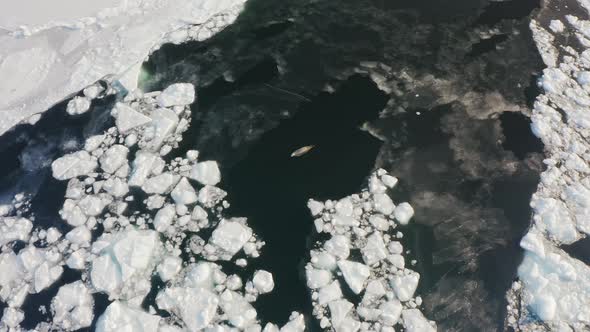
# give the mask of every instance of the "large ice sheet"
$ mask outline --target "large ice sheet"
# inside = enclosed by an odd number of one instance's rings
[[[205,0],[191,1],[153,0],[146,1],[136,0],[123,1],[113,0],[80,3],[72,0],[60,0],[47,3],[28,0],[21,2],[7,3],[0,14],[0,25],[5,31],[0,36],[0,77],[6,78],[0,84],[0,135],[18,123],[34,114],[42,112],[58,102],[102,78],[112,74],[131,90],[136,87],[141,62],[146,58],[152,49],[173,37],[170,33],[190,25],[201,25],[221,13],[233,11],[235,17],[236,6],[242,5],[245,0]]]

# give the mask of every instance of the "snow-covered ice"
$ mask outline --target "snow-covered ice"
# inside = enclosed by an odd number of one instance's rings
[[[120,301],[115,301],[109,305],[104,313],[98,318],[96,325],[96,332],[117,332],[121,331],[138,332],[157,332],[158,330],[159,322],[161,318],[158,316],[150,314],[140,309],[131,307]]]
[[[164,90],[162,92],[157,98],[157,102],[159,106],[164,107],[168,107],[180,105],[189,105],[193,103],[195,99],[195,90],[193,84],[181,83],[171,85]]]
[[[136,88],[141,63],[146,59],[150,52],[166,42],[179,43],[190,39],[204,40],[232,22],[241,10],[245,0],[206,0],[177,2],[170,0],[131,1],[110,0],[82,5],[72,0],[61,0],[50,5],[27,0],[5,6],[0,14],[0,25],[5,32],[0,37],[0,77],[10,77],[0,85],[0,115],[0,135],[18,123],[37,113],[43,112],[55,104],[99,80],[111,75],[130,91]],[[85,107],[71,107],[72,112],[78,112]],[[86,97],[95,96],[90,90]],[[187,100],[188,91],[182,96]]]
[[[88,288],[80,281],[61,286],[57,294],[53,299],[51,305],[51,309],[53,313],[53,322],[59,327],[65,330],[76,330],[90,326],[94,317],[94,300]]]
[[[221,179],[220,172],[217,162],[213,161],[205,161],[197,163],[192,169],[191,172],[191,178],[198,181],[204,185],[211,185],[213,186],[219,183]]]
[[[572,244],[590,234],[589,220],[590,186],[587,176],[590,171],[588,167],[590,126],[588,111],[590,97],[587,85],[587,72],[590,68],[587,37],[589,23],[587,13],[557,1],[551,1],[543,6],[556,9],[551,12],[541,11],[539,19],[533,19],[530,25],[536,45],[546,66],[539,84],[543,91],[537,98],[534,105],[531,129],[544,143],[546,155],[544,162],[546,169],[542,174],[537,191],[532,197],[533,219],[532,225],[520,243],[525,252],[523,260],[518,270],[518,279],[508,293],[508,310],[507,325],[519,331],[582,331],[590,329],[590,283],[588,266],[559,248],[563,244]],[[587,1],[578,1],[582,7],[588,8]],[[568,40],[566,36],[577,36]]]

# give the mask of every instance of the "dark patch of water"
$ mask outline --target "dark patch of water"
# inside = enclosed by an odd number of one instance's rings
[[[570,256],[583,262],[590,267],[590,237],[586,237],[575,242],[569,245],[562,245],[560,248],[568,253]]]
[[[542,141],[533,134],[530,127],[531,123],[530,119],[526,116],[520,113],[514,112],[505,112],[500,115],[500,119],[505,139],[503,143],[504,149],[511,151],[522,161],[529,153],[543,153],[544,149]]]
[[[257,267],[272,271],[275,279],[275,290],[270,294],[261,297],[256,304],[264,320],[285,323],[290,313],[295,309],[311,314],[311,302],[309,294],[301,275],[303,260],[307,256],[309,245],[306,241],[312,230],[312,219],[306,206],[308,198],[325,199],[335,199],[357,192],[372,168],[381,142],[357,128],[365,121],[375,118],[386,102],[387,98],[372,81],[365,77],[355,76],[347,80],[334,94],[322,93],[304,105],[294,118],[282,121],[277,128],[265,133],[251,150],[246,158],[238,163],[231,169],[226,186],[232,206],[228,212],[232,215],[246,216],[254,230],[267,242],[260,259],[255,263]],[[308,145],[316,145],[309,153],[297,158],[291,158],[290,154],[296,149]]]
[[[489,25],[493,25],[498,23],[504,19],[519,19],[530,15],[532,11],[540,7],[540,0],[511,0],[509,1],[490,1],[478,19],[476,24]]]
[[[282,21],[271,22],[264,25],[253,30],[253,34],[255,35],[256,39],[260,40],[267,39],[282,33],[291,26],[293,25],[293,20],[286,20]]]
[[[21,322],[21,327],[27,330],[32,330],[40,323],[44,321],[51,321],[51,302],[62,285],[74,282],[81,279],[81,275],[80,271],[73,270],[66,266],[63,266],[64,271],[60,278],[50,287],[36,294],[31,294],[27,296],[24,303],[21,308],[25,313],[25,319]],[[46,309],[43,312],[39,310],[42,306]]]
[[[471,51],[466,55],[469,57],[476,57],[488,52],[492,51],[496,49],[498,45],[507,40],[509,36],[505,34],[501,34],[499,35],[495,35],[491,37],[486,39],[482,39],[477,43],[473,45]]]
[[[99,293],[96,293],[92,294],[94,301],[94,317],[90,327],[89,327],[88,331],[96,331],[96,324],[101,315],[104,313],[111,302],[107,294],[98,292]]]

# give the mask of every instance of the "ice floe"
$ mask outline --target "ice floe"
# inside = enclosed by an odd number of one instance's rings
[[[518,279],[507,294],[508,302],[506,324],[518,331],[585,331],[590,329],[590,271],[586,264],[570,256],[559,247],[564,244],[571,244],[590,235],[589,218],[590,186],[588,175],[590,122],[588,115],[590,92],[586,86],[587,72],[590,68],[587,37],[589,23],[587,13],[576,6],[569,6],[556,1],[551,1],[543,5],[555,9],[551,12],[542,9],[538,19],[534,19],[530,25],[538,49],[546,66],[538,85],[545,91],[536,99],[533,111],[531,130],[544,142],[547,158],[543,161],[547,168],[541,175],[541,181],[531,201],[534,215],[531,227],[520,243],[525,252],[523,260],[518,270]],[[585,6],[585,1],[579,1],[580,5]]]
[[[386,191],[396,185],[397,179],[389,175],[383,170],[378,170],[368,178],[368,188],[359,193],[334,201],[319,202],[311,199],[307,204],[315,219],[315,228],[318,233],[328,233],[331,237],[324,242],[318,242],[310,254],[311,258],[305,268],[307,284],[311,292],[314,307],[313,314],[319,321],[322,328],[335,331],[386,331],[394,326],[402,326],[409,331],[436,331],[436,325],[424,317],[419,309],[421,299],[416,293],[420,277],[418,273],[405,267],[402,244],[395,239],[403,234],[396,229],[399,225],[407,225],[414,213],[412,207],[407,203],[401,203],[396,207]],[[358,298],[347,296],[350,292],[359,296]],[[353,254],[360,251],[361,255]]]

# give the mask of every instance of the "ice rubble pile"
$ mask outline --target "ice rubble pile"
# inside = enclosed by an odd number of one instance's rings
[[[563,20],[546,20],[542,17],[530,25],[538,48],[547,67],[539,83],[545,92],[536,99],[532,119],[532,130],[544,143],[548,157],[544,162],[547,168],[542,174],[537,192],[533,195],[531,203],[534,213],[532,226],[520,243],[525,252],[524,259],[518,270],[520,281],[514,283],[508,294],[509,305],[507,323],[519,331],[544,331],[548,330],[571,331],[587,331],[590,327],[590,267],[575,259],[559,248],[560,244],[570,244],[590,234],[590,150],[590,36],[589,21],[574,15],[584,15],[587,19],[589,9],[586,2],[580,2],[581,7],[569,6],[556,2],[546,6],[556,8]],[[570,36],[570,41],[577,39],[575,48],[568,45],[566,36]]]
[[[311,261],[305,266],[307,283],[311,291],[315,316],[320,322],[322,328],[337,331],[394,331],[394,326],[404,326],[407,331],[436,331],[436,326],[425,318],[418,308],[422,302],[421,298],[415,295],[420,277],[418,273],[406,267],[403,246],[398,240],[404,235],[400,232],[395,230],[398,225],[407,225],[414,213],[413,208],[407,203],[401,203],[396,206],[386,192],[390,188],[395,186],[398,180],[381,169],[370,176],[368,190],[334,201],[319,202],[311,199],[307,204],[315,219],[314,223],[317,233],[328,233],[330,237],[326,242],[316,244],[317,248],[311,251]],[[344,286],[360,297],[356,299],[345,297]]]
[[[52,173],[56,179],[68,181],[64,204],[60,212],[66,231],[64,235],[56,228],[35,228],[32,221],[22,217],[1,217],[0,222],[0,300],[8,305],[2,316],[0,331],[18,331],[25,314],[21,307],[27,295],[43,291],[60,279],[65,267],[82,272],[81,280],[61,286],[51,302],[51,309],[52,321],[39,323],[37,331],[56,329],[71,331],[90,326],[95,317],[93,293],[106,293],[112,302],[96,324],[96,331],[174,331],[203,329],[260,331],[262,328],[252,305],[259,295],[272,291],[274,284],[271,273],[260,270],[255,272],[250,280],[243,280],[237,275],[227,275],[215,261],[231,261],[240,266],[247,265],[247,257],[257,257],[263,244],[248,226],[245,218],[224,218],[223,212],[230,204],[224,200],[226,193],[218,186],[222,176],[215,161],[200,161],[196,150],[187,151],[186,158],[175,158],[168,162],[163,159],[181,141],[181,134],[188,128],[191,112],[189,106],[196,99],[192,84],[173,84],[161,92],[130,94],[111,111],[116,124],[102,134],[88,137],[82,150],[65,155],[53,162]],[[141,306],[151,289],[154,274],[167,284],[158,292],[155,305],[147,313]],[[304,331],[303,315],[293,313],[291,319],[280,331]],[[13,250],[15,241],[25,242],[25,247],[19,251]],[[172,316],[163,319],[155,310],[167,310]],[[276,325],[268,324],[264,331],[279,331]],[[202,235],[207,228],[213,230],[208,238]],[[180,257],[185,252],[192,258],[184,260]]]
[[[226,192],[220,188],[221,172],[216,161],[200,160],[198,150],[189,150],[184,157],[170,158],[166,157],[180,142],[190,123],[190,105],[195,101],[195,90],[191,84],[177,83],[160,92],[143,93],[134,92],[115,104],[111,112],[115,125],[101,133],[87,138],[82,149],[57,158],[51,165],[53,178],[68,182],[60,213],[64,227],[39,228],[28,211],[31,203],[23,196],[16,197],[11,206],[0,209],[0,300],[7,305],[0,322],[0,331],[21,331],[20,324],[28,313],[21,308],[27,296],[54,287],[57,291],[48,308],[40,307],[41,312],[50,312],[51,320],[37,324],[36,331],[64,330],[71,331],[89,327],[94,322],[97,331],[227,331],[302,332],[305,328],[304,316],[293,311],[289,321],[281,328],[271,322],[263,326],[253,305],[259,296],[273,291],[274,281],[270,271],[257,270],[249,277],[224,272],[220,260],[244,268],[249,258],[257,258],[264,244],[249,227],[246,218],[227,218],[223,212],[230,204],[225,200]],[[435,325],[424,318],[419,309],[422,300],[415,293],[420,275],[405,267],[400,231],[393,233],[397,225],[407,225],[414,212],[408,203],[394,204],[385,191],[397,184],[397,179],[380,170],[369,177],[369,189],[336,202],[309,202],[317,231],[331,234],[331,238],[311,251],[311,261],[306,268],[307,282],[313,294],[314,314],[324,328],[340,331],[393,331],[394,326],[404,326],[407,331],[435,331]],[[69,103],[67,113],[75,115],[92,110],[92,100],[103,93],[113,93],[113,88],[93,85]],[[95,293],[107,294],[111,303],[100,317],[95,317]],[[63,285],[57,284],[66,268],[80,272],[82,279]],[[155,289],[152,280],[157,276],[164,283],[144,311],[146,296]],[[362,296],[362,300],[346,299],[343,286]],[[25,243],[20,250],[16,243]]]

